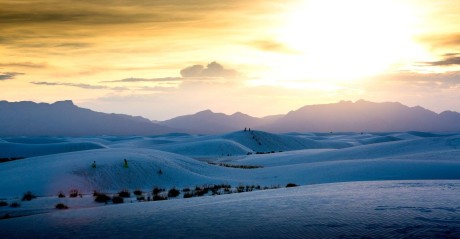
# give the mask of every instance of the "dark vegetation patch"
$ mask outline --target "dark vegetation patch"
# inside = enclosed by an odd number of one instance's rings
[[[236,165],[224,163],[220,163],[208,162],[209,164],[214,165],[225,167],[233,168],[248,169],[263,168],[263,166],[253,165]]]
[[[171,188],[168,192],[168,197],[177,197],[180,193],[180,191],[175,188]]]
[[[119,197],[128,198],[131,196],[130,192],[126,189],[123,190],[118,193]]]
[[[28,191],[23,195],[22,200],[23,201],[31,201],[31,200],[36,198],[36,196],[30,191]]]
[[[113,196],[112,200],[113,204],[120,204],[124,202],[124,198],[120,196]]]
[[[66,209],[70,208],[66,205],[62,203],[59,203],[55,205],[55,208],[58,209]]]
[[[8,158],[0,158],[0,163],[8,162],[17,160],[24,159],[24,157],[10,157]]]
[[[111,198],[107,195],[103,193],[99,193],[95,192],[94,193],[93,195],[95,196],[94,200],[97,202],[103,203],[107,203]]]
[[[8,206],[8,203],[5,201],[0,201],[0,207],[7,206]]]
[[[298,185],[293,183],[289,183],[286,185],[287,188],[292,187],[296,187],[300,185]]]
[[[70,189],[69,196],[69,197],[74,198],[78,196],[82,197],[82,194],[80,194],[78,189],[72,189],[71,191]]]
[[[165,191],[165,189],[164,188],[154,187],[152,191],[152,194],[155,195],[159,194],[160,193]]]

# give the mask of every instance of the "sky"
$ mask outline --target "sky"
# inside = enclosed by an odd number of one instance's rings
[[[397,101],[410,106],[419,105],[439,113],[445,110],[460,111],[460,1],[447,0],[252,0],[215,1],[211,0],[109,0],[0,0],[0,100],[15,101],[55,102],[61,100],[73,100],[76,105],[98,111],[139,115],[155,120],[163,120],[208,109],[229,114],[239,111],[254,116],[283,114],[306,105],[363,99],[378,102]]]

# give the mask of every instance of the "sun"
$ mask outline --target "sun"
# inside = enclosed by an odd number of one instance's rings
[[[413,25],[418,21],[412,5],[401,1],[391,0],[379,1],[357,0],[344,1],[338,0],[313,0],[298,2],[285,17],[284,23],[276,33],[276,40],[292,49],[294,53],[277,62],[277,72],[271,74],[287,76],[294,80],[314,80],[332,83],[342,83],[351,82],[383,72],[390,67],[423,51],[413,39],[415,32]]]

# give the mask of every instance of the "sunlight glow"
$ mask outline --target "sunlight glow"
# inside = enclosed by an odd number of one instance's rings
[[[356,81],[363,77],[371,76],[382,72],[393,66],[415,55],[419,56],[423,50],[412,39],[415,30],[410,27],[418,21],[411,6],[393,0],[376,2],[363,0],[340,1],[330,0],[317,1],[313,0],[300,2],[286,17],[286,23],[278,32],[278,40],[298,52],[280,62],[276,72],[269,73],[273,75],[281,75],[289,77],[294,77],[298,80],[328,81],[330,83],[344,83]]]

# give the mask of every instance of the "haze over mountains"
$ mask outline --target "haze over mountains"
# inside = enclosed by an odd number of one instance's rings
[[[191,115],[180,116],[166,121],[151,121],[145,118],[119,114],[110,114],[97,112],[74,105],[72,101],[60,101],[52,104],[28,102],[14,102],[0,101],[0,136],[16,136],[20,135],[29,136],[74,136],[97,135],[152,135],[178,132],[200,134],[215,134],[250,128],[272,132],[387,132],[410,131],[451,132],[460,132],[460,113],[450,111],[446,111],[439,114],[418,106],[410,107],[397,103],[390,102],[378,103],[360,100],[355,102],[347,101],[342,101],[338,103],[315,105],[308,105],[284,115],[276,115],[259,118],[238,112],[231,115],[217,113],[207,110]]]

